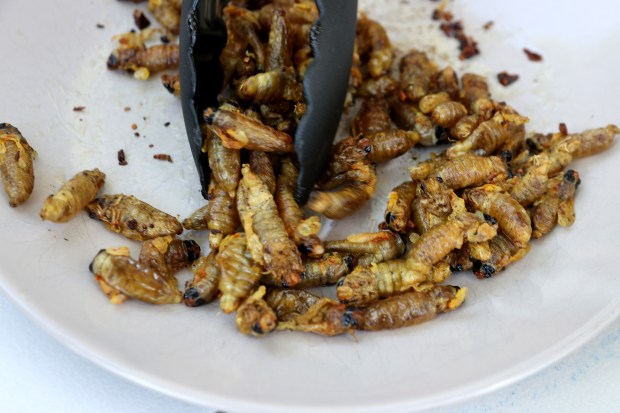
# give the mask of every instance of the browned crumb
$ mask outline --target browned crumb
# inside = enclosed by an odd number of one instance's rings
[[[483,27],[485,30],[489,30],[493,27],[494,23],[493,21],[489,21],[483,25]]]
[[[136,130],[137,128],[137,124],[133,123],[131,126],[131,129]]]
[[[527,56],[530,61],[537,62],[542,60],[543,58],[541,54],[534,52],[526,48],[523,49],[523,50]]]
[[[84,106],[75,106],[74,108],[73,106],[73,111],[76,112],[81,112],[85,110],[87,108]]]
[[[563,137],[568,135],[568,130],[566,124],[562,122],[562,123],[559,124],[559,131]]]
[[[462,21],[453,21],[446,21],[440,25],[440,28],[447,37],[451,37],[457,39],[459,43],[459,49],[461,52],[459,56],[460,60],[468,59],[480,53],[480,52],[477,46],[477,42],[472,37],[465,34]],[[449,19],[452,19],[451,14]]]
[[[518,80],[519,76],[520,75],[514,74],[509,74],[508,72],[504,71],[499,73],[498,73],[497,77],[500,84],[504,85],[502,86],[507,86],[513,83]]]
[[[153,144],[149,144],[148,146],[149,148],[153,148],[155,146]]]
[[[135,9],[133,13],[134,22],[139,29],[142,30],[150,26],[150,21],[144,14],[141,10],[137,9]]]
[[[118,151],[117,156],[119,164],[119,165],[123,166],[128,164],[127,163],[124,151],[123,149],[122,149]]]
[[[131,107],[127,106],[125,108],[124,106],[124,111],[127,112],[131,111]]]
[[[153,158],[158,160],[171,162],[171,163],[173,162],[171,156],[167,154],[156,154],[152,156],[154,157]]]

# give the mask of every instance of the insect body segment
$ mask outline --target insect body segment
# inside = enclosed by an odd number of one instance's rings
[[[235,318],[236,324],[239,331],[244,334],[259,337],[274,330],[277,324],[277,316],[273,309],[267,304],[263,298],[266,292],[265,286],[260,286],[256,291],[241,304],[237,310]]]
[[[213,250],[206,256],[199,257],[192,265],[192,269],[193,277],[192,281],[187,284],[183,296],[184,304],[190,307],[200,306],[209,303],[215,299],[219,291],[219,284],[221,272],[216,262],[216,257],[217,251]]]
[[[67,222],[88,205],[92,201],[94,200],[98,192],[104,184],[105,178],[105,174],[97,169],[90,171],[81,171],[64,184],[56,194],[48,197],[45,201],[40,213],[42,219],[54,222]]]
[[[34,177],[33,160],[36,155],[36,151],[32,148],[21,134],[18,129],[7,123],[0,123],[0,171],[5,191],[9,199],[9,206],[15,207],[25,202],[30,196],[34,187]]]

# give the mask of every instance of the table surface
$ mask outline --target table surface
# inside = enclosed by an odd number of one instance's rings
[[[57,413],[86,412],[93,413],[126,412],[170,413],[214,413],[214,410],[189,404],[144,388],[109,372],[75,354],[52,338],[30,320],[0,292],[0,389],[0,411],[15,413]],[[521,382],[458,405],[432,410],[433,413],[529,412],[617,412],[620,401],[620,321],[616,320],[596,338],[569,356]]]

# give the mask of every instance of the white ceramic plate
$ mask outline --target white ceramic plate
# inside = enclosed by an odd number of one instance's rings
[[[0,4],[1,51],[0,120],[15,124],[38,152],[35,192],[29,202],[16,210],[0,201],[0,286],[27,313],[54,336],[81,355],[136,382],[191,402],[238,411],[349,411],[368,412],[411,411],[456,402],[487,392],[522,378],[569,353],[614,320],[620,312],[617,269],[620,198],[617,191],[618,148],[574,164],[583,179],[576,201],[577,221],[571,228],[560,228],[533,245],[530,255],[493,279],[478,282],[471,274],[455,275],[451,282],[471,288],[465,306],[432,322],[401,330],[331,338],[295,333],[276,333],[259,340],[237,334],[232,317],[222,314],[215,305],[191,310],[181,305],[156,307],[135,302],[113,307],[96,288],[87,266],[99,248],[128,244],[83,214],[64,226],[40,221],[38,211],[44,198],[78,170],[98,167],[107,173],[106,193],[129,192],[161,209],[184,217],[203,203],[185,137],[179,103],[160,87],[157,79],[144,83],[105,69],[105,60],[112,47],[111,36],[132,28],[131,10],[135,5],[103,0],[30,2],[6,0]],[[444,38],[428,15],[437,3],[393,0],[382,2],[361,1],[371,15],[384,21],[396,46],[403,50],[415,46],[432,52],[438,61],[491,76],[502,70],[520,74],[520,81],[505,89],[491,79],[495,98],[505,99],[531,118],[530,129],[553,132],[561,121],[572,131],[618,122],[620,38],[612,1],[594,0],[556,9],[556,2],[525,1],[499,4],[490,0],[453,4],[454,15],[465,20],[466,31],[478,40],[482,54],[469,62],[458,62],[455,41]],[[380,169],[380,188],[376,199],[356,215],[331,228],[330,237],[376,228],[390,185],[405,177],[409,156]],[[545,61],[533,64],[524,57],[523,46],[542,53]],[[153,153],[170,153],[174,163],[153,160]],[[124,148],[129,165],[118,166],[116,153]],[[490,19],[496,23],[487,33],[481,27]],[[86,106],[84,112],[73,112],[73,106]],[[134,137],[133,122],[141,136]]]

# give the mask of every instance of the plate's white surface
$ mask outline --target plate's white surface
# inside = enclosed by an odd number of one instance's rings
[[[0,52],[3,57],[0,81],[0,118],[17,126],[40,155],[35,164],[36,190],[27,204],[15,210],[0,202],[0,286],[32,317],[69,347],[107,368],[150,387],[195,402],[236,411],[409,411],[463,400],[522,378],[573,350],[615,319],[620,312],[616,259],[620,224],[615,213],[620,207],[617,182],[618,145],[606,153],[575,163],[583,182],[576,199],[577,221],[571,229],[560,228],[534,244],[529,255],[496,278],[479,282],[470,274],[456,275],[451,282],[471,288],[468,300],[462,308],[427,324],[397,331],[331,338],[281,332],[257,341],[237,334],[232,317],[222,314],[215,305],[194,309],[178,306],[153,307],[135,301],[113,307],[96,288],[86,267],[101,247],[128,244],[84,215],[65,225],[40,222],[37,214],[44,198],[80,169],[98,167],[108,174],[105,192],[130,192],[159,208],[184,217],[203,203],[185,138],[179,104],[159,86],[157,78],[144,84],[105,69],[105,59],[113,46],[109,37],[132,27],[132,6],[106,0],[41,2],[35,6],[25,1],[7,0],[0,3]],[[415,46],[437,52],[436,59],[490,76],[504,69],[522,75],[509,89],[494,85],[494,96],[508,101],[531,119],[530,129],[553,131],[562,120],[573,131],[619,122],[617,96],[620,91],[620,77],[614,75],[620,65],[620,30],[615,21],[617,5],[610,1],[590,1],[558,9],[532,0],[504,6],[491,1],[479,1],[465,9],[460,2],[453,6],[456,17],[465,19],[466,31],[478,40],[483,55],[463,64],[455,61],[456,45],[444,38],[427,18],[435,2],[391,0],[371,5],[370,14],[383,20],[400,50]],[[344,223],[333,228],[331,236],[376,228],[390,184],[405,176],[406,158],[381,169],[377,200]],[[521,50],[524,46],[544,54],[543,63],[528,62]],[[123,147],[130,165],[118,167],[115,153]],[[153,153],[169,153],[174,164],[152,159]],[[479,28],[490,19],[496,24],[488,33]],[[130,124],[136,123],[141,136],[136,138]],[[84,112],[73,112],[73,106],[87,106]]]

